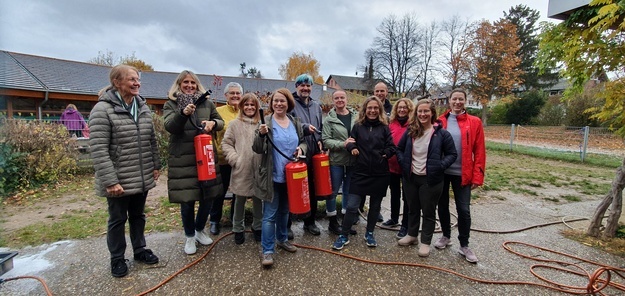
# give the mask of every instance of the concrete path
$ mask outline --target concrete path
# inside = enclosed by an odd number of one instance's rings
[[[625,268],[625,260],[563,237],[560,232],[568,227],[561,224],[507,234],[471,232],[471,246],[481,261],[473,265],[458,254],[457,229],[452,229],[453,245],[444,250],[433,249],[429,258],[417,257],[417,246],[401,247],[397,245],[394,231],[379,229],[375,232],[379,247],[368,249],[363,240],[364,222],[356,226],[359,235],[350,237],[350,244],[340,253],[372,261],[414,263],[422,266],[418,267],[367,263],[325,252],[301,248],[296,254],[278,250],[273,268],[265,269],[260,266],[259,254],[260,246],[254,242],[251,234],[247,234],[245,244],[235,246],[233,236],[223,235],[208,255],[155,291],[150,295],[446,295],[566,295],[546,288],[524,285],[504,285],[484,284],[462,278],[456,275],[430,268],[444,268],[459,274],[484,280],[541,282],[530,273],[530,267],[539,262],[523,258],[506,251],[501,245],[506,241],[518,241],[542,246],[608,265]],[[2,276],[3,279],[24,275],[38,276],[44,279],[54,295],[135,295],[155,286],[205,254],[209,247],[199,246],[197,254],[190,256],[183,254],[184,237],[181,231],[173,233],[152,233],[147,235],[148,246],[161,258],[156,266],[147,266],[130,260],[130,274],[123,278],[113,278],[110,274],[108,255],[104,236],[91,239],[66,241],[18,250],[20,254],[14,260],[14,268]],[[509,199],[501,202],[496,200],[480,201],[472,205],[473,227],[478,229],[509,230],[555,221],[569,215],[590,217],[599,201],[571,203],[559,205],[550,202]],[[336,236],[327,232],[327,219],[318,220],[323,230],[319,237],[303,232],[301,222],[294,223],[295,236],[294,243],[329,250]],[[0,284],[0,295],[45,295],[42,286],[36,280],[18,280]],[[542,274],[563,284],[585,286],[588,282],[582,278],[548,270],[537,270]],[[513,247],[535,257],[572,261],[547,252],[521,246]],[[385,198],[384,217],[388,218],[389,198]],[[591,272],[599,267],[583,263],[582,267]],[[610,295],[621,294],[625,292],[612,289],[604,291]],[[574,222],[570,226],[583,228],[588,222]],[[126,258],[133,258],[128,250]],[[223,234],[231,230],[225,228]]]

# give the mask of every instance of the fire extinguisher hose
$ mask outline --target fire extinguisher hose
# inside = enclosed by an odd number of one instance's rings
[[[273,142],[270,137],[266,137],[269,142],[277,152],[288,160],[291,161],[296,161],[296,159],[294,157],[290,157],[288,156],[283,152],[279,149],[277,147]],[[261,108],[259,111],[262,125],[263,124],[265,124],[264,114],[264,110]],[[261,135],[261,137],[265,137],[265,135]]]
[[[196,107],[201,104],[204,103],[209,97],[211,93],[212,95],[212,90],[209,89],[199,97],[193,103]],[[200,126],[193,120],[191,120],[191,116],[189,115],[184,115],[186,116],[190,119],[189,120],[191,123],[198,131],[203,132],[204,130],[204,125]]]

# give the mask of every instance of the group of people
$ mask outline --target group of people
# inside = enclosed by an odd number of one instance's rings
[[[388,88],[383,82],[375,86],[375,96],[368,97],[358,112],[349,107],[347,93],[339,89],[332,94],[334,106],[325,117],[318,102],[311,98],[313,78],[304,73],[295,80],[296,91],[292,93],[286,88],[276,89],[269,97],[268,115],[262,116],[260,100],[253,92],[244,93],[240,84],[233,82],[224,87],[227,104],[218,108],[209,100],[201,100],[207,93],[196,74],[183,70],[172,84],[164,110],[164,127],[169,132],[168,185],[169,202],[180,204],[180,213],[186,241],[183,249],[186,254],[196,254],[197,244],[210,245],[213,241],[208,234],[219,235],[226,190],[232,193],[232,214],[234,242],[239,245],[245,242],[245,202],[251,199],[253,206],[252,232],[254,240],[261,243],[261,266],[273,265],[276,246],[289,252],[296,252],[298,248],[288,241],[293,238],[287,191],[285,166],[294,159],[304,156],[307,163],[311,212],[304,218],[303,230],[313,235],[322,233],[315,221],[317,209],[312,156],[319,153],[329,154],[332,194],[326,201],[328,231],[339,236],[331,248],[341,250],[350,242],[348,236],[358,234],[352,227],[359,219],[358,214],[364,210],[366,196],[370,196],[366,230],[363,237],[367,246],[377,246],[374,234],[376,223],[381,220],[381,203],[391,185],[391,218],[382,224],[393,227],[399,224],[400,199],[404,200],[403,216],[397,237],[399,246],[417,244],[421,213],[424,218],[418,255],[427,257],[434,230],[437,205],[443,232],[435,247],[444,248],[450,244],[449,187],[453,190],[459,217],[460,252],[471,263],[478,259],[468,247],[470,221],[470,190],[483,184],[485,162],[484,137],[480,120],[465,112],[466,92],[454,89],[450,99],[450,109],[437,119],[433,101],[426,99],[414,103],[408,99],[400,99],[393,106],[387,98]],[[144,236],[145,220],[144,207],[148,191],[154,187],[161,167],[151,113],[145,101],[139,94],[141,83],[138,70],[129,65],[118,65],[111,69],[109,86],[100,91],[99,100],[90,114],[90,141],[96,176],[97,195],[106,197],[109,211],[107,242],[111,257],[112,276],[123,277],[129,272],[124,256],[126,245],[124,229],[127,220],[135,260],[148,264],[158,263],[159,259],[146,245]],[[194,138],[200,134],[212,135],[216,179],[198,182]],[[343,221],[338,221],[336,197],[342,187]]]

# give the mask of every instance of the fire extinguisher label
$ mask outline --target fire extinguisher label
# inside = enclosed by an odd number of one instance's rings
[[[207,157],[208,161],[208,172],[211,176],[212,175],[216,173],[214,155],[212,140],[209,144],[204,146],[204,155]]]
[[[329,166],[329,161],[321,161],[320,166],[323,167]]]
[[[309,207],[310,203],[309,188],[308,178],[306,178],[301,182],[302,186],[302,200],[303,204],[305,207]]]
[[[304,172],[297,172],[293,173],[293,179],[300,179],[307,178],[308,174],[307,175],[307,171],[302,171]]]

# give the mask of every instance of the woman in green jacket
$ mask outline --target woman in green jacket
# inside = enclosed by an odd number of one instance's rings
[[[341,90],[337,90],[332,95],[334,106],[325,118],[323,122],[322,138],[324,146],[329,149],[330,167],[330,172],[333,190],[331,199],[326,201],[326,213],[330,221],[329,222],[328,230],[336,235],[340,235],[342,230],[340,225],[337,220],[336,201],[336,197],[342,184],[342,199],[343,211],[346,207],[349,193],[349,186],[352,173],[352,167],[356,159],[346,148],[347,143],[354,141],[349,136],[351,129],[354,125],[358,117],[358,113],[347,107],[347,96],[345,91]],[[356,234],[354,229],[351,234]]]

